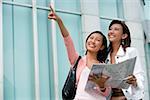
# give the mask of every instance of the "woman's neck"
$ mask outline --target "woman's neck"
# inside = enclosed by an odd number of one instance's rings
[[[120,43],[112,43],[112,49],[111,53],[117,53],[119,49],[120,45]]]
[[[120,45],[120,43],[113,43],[111,44],[112,48],[112,49],[110,53],[111,64],[113,64],[117,61],[115,61],[115,57],[119,49]]]
[[[86,55],[89,60],[97,60],[97,54],[96,53],[88,52],[87,51],[87,55]]]
[[[86,59],[86,64],[88,68],[91,68],[94,63],[99,63],[99,61],[97,59],[97,54],[89,52],[87,52]]]

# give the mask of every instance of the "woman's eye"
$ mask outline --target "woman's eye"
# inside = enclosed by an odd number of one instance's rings
[[[115,28],[114,30],[119,30],[119,28]]]
[[[111,28],[108,30],[119,30],[119,28]]]
[[[93,37],[90,37],[90,39],[93,39]]]

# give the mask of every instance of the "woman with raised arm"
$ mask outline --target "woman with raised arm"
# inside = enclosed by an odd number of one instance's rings
[[[91,33],[90,33],[86,40],[85,47],[86,45],[86,53],[81,59],[77,67],[76,77],[77,83],[77,87],[76,94],[74,99],[77,100],[106,100],[106,96],[109,95],[111,88],[104,86],[105,81],[109,78],[98,78],[97,81],[95,81],[98,86],[98,89],[97,89],[99,92],[100,93],[98,97],[94,97],[96,96],[90,94],[85,91],[85,86],[87,82],[91,68],[94,63],[100,63],[105,61],[106,57],[107,41],[105,36],[99,31],[95,31]],[[61,19],[54,11],[50,6],[51,11],[48,16],[48,19],[52,19],[56,21],[57,22],[60,29],[62,35],[64,39],[65,45],[67,49],[68,57],[71,65],[73,65],[77,59],[79,55],[76,51],[72,40],[70,35],[68,31],[64,25]]]
[[[112,88],[112,93],[111,100],[141,100],[144,96],[144,72],[142,67],[140,58],[138,52],[136,48],[130,46],[131,42],[130,32],[127,26],[124,22],[118,20],[114,20],[110,23],[109,28],[108,34],[108,38],[110,42],[110,44],[108,50],[109,51],[108,58],[106,60],[107,63],[109,63],[113,64],[122,62],[128,59],[136,57],[136,60],[134,68],[133,74],[128,77],[127,78],[126,82],[131,86],[127,89]]]

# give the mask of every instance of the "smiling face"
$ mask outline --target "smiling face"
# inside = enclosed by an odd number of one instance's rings
[[[110,42],[115,43],[116,43],[116,42],[121,44],[121,40],[126,38],[126,35],[125,37],[126,34],[123,34],[123,27],[119,24],[113,24],[109,29],[108,34],[108,38]]]
[[[104,46],[103,45],[103,38],[101,34],[97,33],[95,33],[91,34],[87,39],[86,44],[87,51],[98,53],[99,50],[103,50]]]

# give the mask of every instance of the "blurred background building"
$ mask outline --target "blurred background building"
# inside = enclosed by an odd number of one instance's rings
[[[112,19],[117,19],[125,21],[131,31],[132,45],[139,50],[142,62],[142,66],[145,71],[145,96],[144,100],[150,100],[150,62],[150,0],[0,0],[0,100],[61,100],[61,90],[69,70],[69,63],[66,51],[63,40],[58,27],[53,21],[49,21],[47,17],[49,10],[49,4],[52,3],[55,7],[57,14],[63,19],[64,23],[70,32],[76,47],[76,50],[81,54],[79,55],[84,55],[85,51],[84,45],[86,36],[91,32],[97,30],[101,30],[107,37],[108,26]]]

